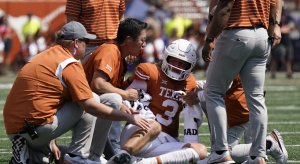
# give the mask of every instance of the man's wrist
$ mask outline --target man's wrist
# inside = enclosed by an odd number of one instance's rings
[[[274,25],[278,25],[281,26],[281,22],[279,20],[271,19],[270,20],[270,24],[274,26]]]

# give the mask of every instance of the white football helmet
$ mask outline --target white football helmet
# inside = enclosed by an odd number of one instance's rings
[[[185,80],[191,72],[195,65],[198,59],[195,51],[191,43],[188,41],[184,39],[180,39],[173,41],[164,51],[162,64],[161,68],[164,73],[170,78],[178,81]],[[169,60],[170,57],[176,58],[176,59],[187,62],[190,66],[186,69],[182,69],[170,64],[168,60]]]

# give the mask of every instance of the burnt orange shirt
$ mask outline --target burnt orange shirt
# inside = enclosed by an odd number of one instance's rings
[[[238,125],[240,125],[248,122],[249,120],[249,111],[246,102],[246,100],[244,92],[241,81],[239,76],[233,80],[233,82],[231,88],[226,92],[225,101],[227,113],[227,116],[228,126],[231,127]]]
[[[74,62],[71,62],[63,69],[64,62],[70,59],[74,59],[68,50],[58,45],[56,45],[37,55],[24,66],[20,71],[6,100],[3,113],[4,117],[4,122],[7,134],[13,134],[22,131],[24,126],[24,120],[26,119],[34,125],[42,125],[53,122],[53,117],[65,101],[71,101],[69,100],[77,101],[92,98],[92,92],[85,78],[84,71],[81,64],[75,60]],[[61,72],[62,83],[56,75],[57,72]]]
[[[267,28],[268,28],[269,24],[270,5],[271,6],[275,6],[275,0],[235,0],[228,23],[226,28],[239,27],[249,27],[260,24]]]
[[[149,105],[150,108],[156,117],[156,119],[162,126],[162,131],[163,131],[174,137],[178,137],[179,129],[179,119],[180,113],[183,109],[183,105],[181,100],[175,96],[174,91],[178,91],[180,90],[188,92],[196,87],[196,79],[191,73],[186,80],[180,81],[176,81],[171,79],[164,74],[161,70],[160,66],[154,64],[148,63],[143,63],[138,65],[135,71],[134,79],[147,81],[147,88],[146,92],[152,96],[152,99]]]
[[[70,16],[77,18],[80,23],[82,23],[89,33],[93,33],[97,36],[97,40],[92,40],[88,43],[96,45],[101,44],[105,41],[115,39],[117,35],[117,32],[120,20],[125,12],[125,0],[67,0],[65,15]]]
[[[125,74],[127,69],[127,65],[125,61],[121,56],[121,53],[118,47],[115,43],[105,43],[100,46],[94,51],[93,51],[91,55],[89,55],[87,60],[83,62],[83,66],[85,71],[88,82],[91,83],[93,76],[94,73],[98,71],[102,71],[103,72],[109,77],[109,81],[114,87],[121,88],[123,83]]]

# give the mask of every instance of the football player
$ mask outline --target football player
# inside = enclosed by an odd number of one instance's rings
[[[177,91],[183,91],[187,93],[193,90],[197,86],[195,77],[190,73],[197,61],[197,56],[189,41],[183,39],[179,39],[174,41],[165,49],[162,64],[143,63],[138,65],[132,78],[133,81],[129,87],[130,88],[141,89],[148,93],[152,98],[148,107],[155,116],[150,123],[154,124],[150,131],[156,131],[149,135],[149,132],[143,130],[133,125],[127,125],[123,130],[121,138],[121,144],[123,151],[112,157],[108,163],[132,163],[133,161],[132,155],[144,158],[137,163],[182,163],[195,162],[200,159],[204,159],[207,155],[206,147],[202,144],[198,143],[188,143],[180,142],[178,138],[179,134],[179,116],[184,108],[184,104]],[[192,108],[195,110],[201,110],[199,109]]]

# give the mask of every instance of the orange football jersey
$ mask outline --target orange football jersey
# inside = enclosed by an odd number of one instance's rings
[[[241,81],[239,76],[237,76],[233,81],[231,88],[226,92],[225,101],[227,113],[227,119],[229,128],[230,127],[243,124],[249,121],[249,111],[246,102],[246,100],[244,92]]]
[[[154,64],[148,63],[143,63],[138,65],[135,71],[134,75],[134,79],[146,81],[147,85],[147,90],[145,91],[153,97],[149,105],[150,108],[156,117],[156,119],[162,126],[162,131],[167,133],[174,137],[178,137],[179,125],[179,119],[180,113],[183,109],[183,105],[182,101],[178,98],[174,92],[175,91],[181,90],[186,92],[190,91],[196,87],[196,79],[191,73],[186,80],[180,81],[173,80],[166,76],[164,72],[162,72],[160,66]]]

